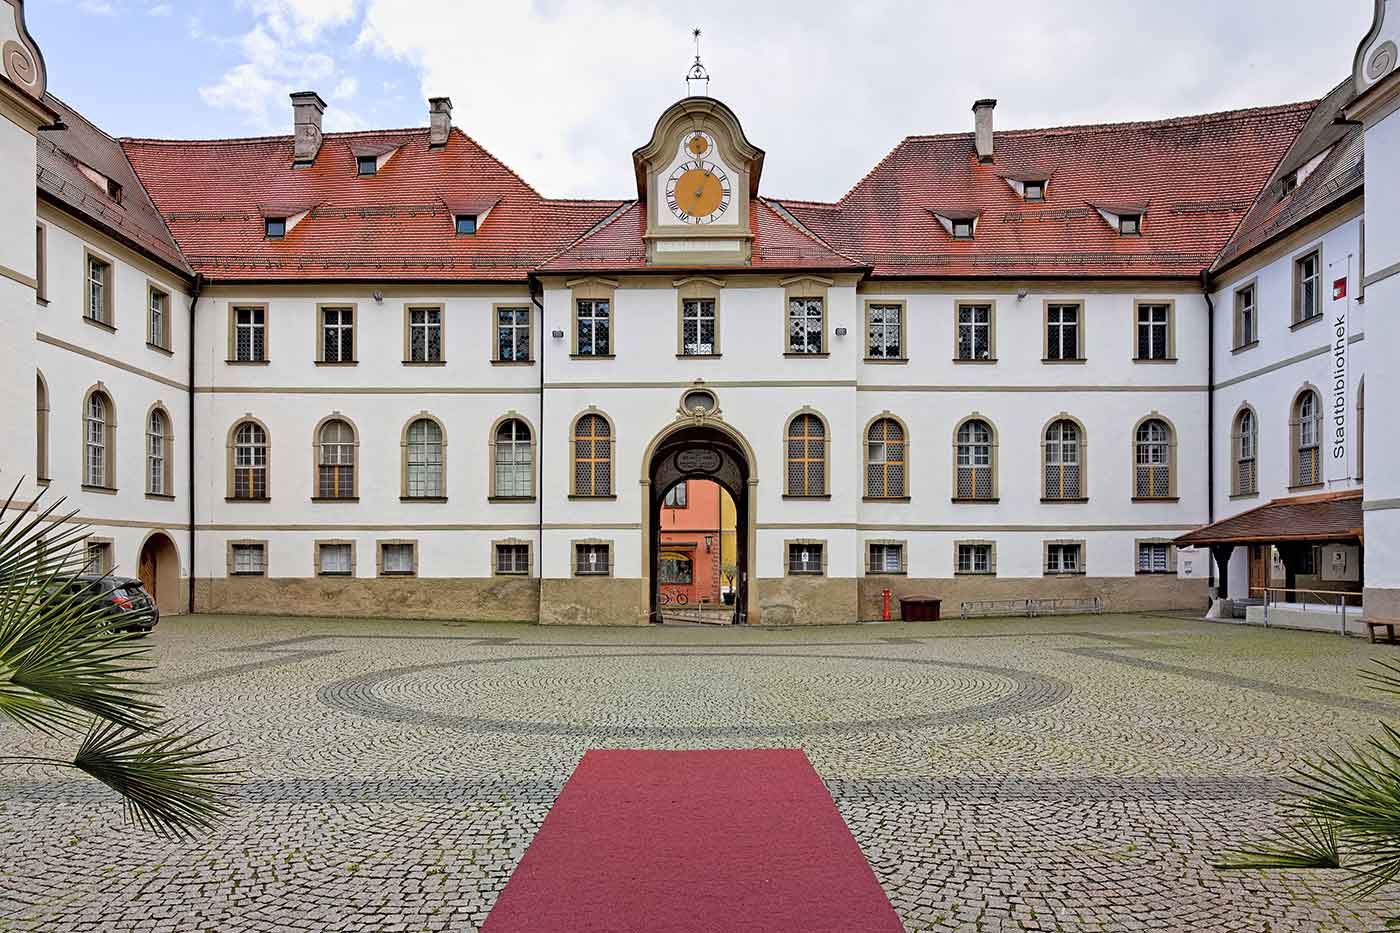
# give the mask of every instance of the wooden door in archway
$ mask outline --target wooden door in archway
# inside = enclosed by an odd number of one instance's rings
[[[145,543],[142,551],[138,567],[138,575],[142,584],[154,603],[159,604],[159,597],[157,589],[157,559],[155,538]]]

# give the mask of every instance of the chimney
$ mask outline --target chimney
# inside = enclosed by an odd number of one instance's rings
[[[430,147],[439,148],[447,144],[451,131],[452,100],[448,97],[434,97],[429,99]]]
[[[294,166],[303,166],[313,164],[322,142],[322,118],[326,104],[315,91],[300,91],[291,94],[294,122]]]
[[[994,141],[993,136],[993,111],[997,103],[996,99],[979,99],[971,106],[975,116],[975,136],[976,148],[979,161],[983,163],[993,162]]]

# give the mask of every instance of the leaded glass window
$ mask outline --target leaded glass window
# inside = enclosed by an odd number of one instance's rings
[[[1163,304],[1140,304],[1137,309],[1137,358],[1144,360],[1167,360],[1170,354],[1170,306]]]
[[[574,496],[608,496],[612,494],[612,460],[613,440],[610,426],[605,418],[596,414],[586,414],[577,421],[574,433]]]
[[[1067,419],[1058,419],[1048,427],[1044,440],[1045,488],[1044,496],[1048,499],[1076,499],[1083,498],[1081,434],[1077,424]]]
[[[167,309],[169,297],[166,293],[152,288],[149,292],[148,342],[154,346],[165,348],[169,346],[167,332],[168,320]]]
[[[84,314],[91,320],[108,323],[108,294],[110,265],[90,255],[87,260],[87,301]]]
[[[240,362],[260,362],[266,359],[265,329],[266,325],[266,309],[259,307],[238,307],[234,309],[235,321],[235,333],[234,360]]]
[[[1081,307],[1077,304],[1052,304],[1047,307],[1047,359],[1056,361],[1067,360],[1077,360],[1081,358],[1080,341],[1080,321]]]
[[[317,497],[331,499],[350,498],[355,495],[354,473],[356,448],[353,428],[344,420],[334,419],[325,423],[320,430]]]
[[[164,413],[157,408],[151,412],[148,420],[147,433],[147,492],[156,495],[163,495],[167,493],[167,474],[166,451],[167,427]]]
[[[956,443],[957,499],[992,499],[995,494],[992,431],[988,423],[979,419],[972,419],[963,423],[958,429]]]
[[[530,309],[526,307],[496,308],[497,359],[506,362],[528,362],[530,358]]]
[[[1296,403],[1293,430],[1295,441],[1295,460],[1293,485],[1298,486],[1316,485],[1322,482],[1320,451],[1321,426],[1321,412],[1317,394],[1310,389],[1300,395]]]
[[[1240,412],[1236,420],[1234,435],[1235,462],[1234,485],[1234,495],[1249,495],[1257,492],[1257,448],[1258,444],[1256,420],[1252,411],[1247,409]]]
[[[1134,439],[1135,455],[1135,473],[1134,496],[1138,498],[1167,498],[1171,497],[1172,443],[1171,429],[1160,419],[1150,419],[1139,425]]]
[[[103,393],[94,391],[89,397],[85,417],[85,464],[84,483],[90,486],[105,487],[109,485],[108,441],[110,409],[108,399]]]
[[[409,361],[418,363],[439,362],[443,361],[442,332],[442,309],[434,307],[409,308]]]
[[[577,311],[577,354],[581,356],[606,356],[612,353],[610,338],[610,301],[606,299],[578,299],[576,303]]]
[[[787,352],[795,354],[821,354],[824,348],[824,299],[820,297],[794,297],[789,300],[788,315],[788,341]]]
[[[406,440],[406,495],[410,498],[440,498],[444,496],[444,463],[442,430],[436,422],[427,418],[419,418],[410,424]]]
[[[787,435],[787,494],[793,496],[818,496],[826,494],[826,441],[825,426],[815,414],[800,414],[790,422]]]
[[[233,499],[267,499],[267,475],[268,449],[267,434],[261,426],[251,421],[244,421],[235,429],[233,456]]]
[[[963,361],[988,360],[992,358],[992,306],[983,304],[977,305],[958,305],[957,347],[958,359]]]
[[[1295,299],[1294,318],[1295,322],[1311,319],[1321,314],[1321,276],[1320,255],[1316,250],[1295,261]]]
[[[870,304],[868,308],[867,356],[872,359],[902,359],[904,355],[902,343],[902,320],[903,306],[899,304]]]
[[[348,307],[328,307],[321,309],[322,321],[322,361],[334,363],[352,362],[354,358],[353,309]]]
[[[717,326],[716,305],[714,299],[685,299],[682,303],[682,354],[689,356],[702,356],[713,355],[718,352],[716,341]]]
[[[881,418],[871,424],[867,438],[866,477],[866,496],[872,498],[901,498],[907,495],[906,480],[905,436],[902,426],[892,418]]]
[[[511,418],[502,423],[497,430],[494,441],[495,497],[529,497],[533,495],[533,463],[530,430],[522,420]]]

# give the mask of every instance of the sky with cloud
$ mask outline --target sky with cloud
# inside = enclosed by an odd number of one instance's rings
[[[970,130],[974,98],[996,97],[998,127],[1035,127],[1178,115],[1318,98],[1348,74],[1354,49],[1370,22],[1371,0],[1176,0],[1004,0],[996,5],[938,0],[847,3],[714,0],[703,5],[599,2],[592,0],[146,0],[36,0],[25,6],[31,31],[46,54],[51,90],[114,135],[182,138],[290,133],[289,91],[312,88],[328,101],[327,130],[426,125],[426,96],[451,95],[456,123],[547,195],[615,198],[631,193],[631,150],[645,142],[660,111],[686,92],[683,77],[693,55],[691,27],[703,27],[702,53],[713,78],[710,91],[737,111],[751,140],[767,151],[763,184],[768,194],[821,199],[837,198],[905,134]]]

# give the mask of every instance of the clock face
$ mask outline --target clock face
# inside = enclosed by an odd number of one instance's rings
[[[686,223],[707,224],[719,219],[729,207],[732,193],[730,179],[718,163],[702,158],[693,158],[679,163],[666,180],[665,191],[668,207],[676,218]]]

